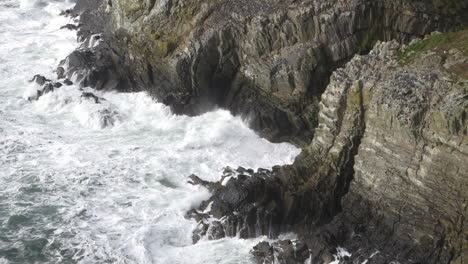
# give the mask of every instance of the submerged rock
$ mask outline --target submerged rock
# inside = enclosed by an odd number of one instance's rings
[[[100,117],[100,128],[103,129],[105,128],[114,126],[115,124],[119,119],[119,114],[115,111],[114,111],[107,109],[103,109],[98,112],[98,114]]]
[[[94,103],[99,104],[102,100],[106,100],[97,96],[92,93],[88,92],[83,92],[81,96],[81,98],[88,99],[92,101],[94,101]]]

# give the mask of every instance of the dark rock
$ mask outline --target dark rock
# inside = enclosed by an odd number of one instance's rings
[[[220,106],[251,120],[252,127],[270,140],[291,142],[303,147],[303,151],[293,165],[255,172],[241,168],[225,172],[220,182],[213,184],[194,177],[191,182],[211,188],[213,196],[186,215],[200,223],[194,234],[194,243],[201,238],[215,239],[224,236],[255,237],[261,235],[275,238],[282,232],[296,232],[308,245],[313,263],[330,262],[339,245],[353,253],[351,257],[342,257],[345,263],[448,263],[461,259],[466,243],[467,212],[466,208],[467,172],[466,83],[463,78],[466,66],[463,53],[434,48],[414,56],[406,54],[400,45],[435,30],[446,31],[468,24],[468,7],[460,1],[383,1],[358,0],[318,1],[270,0],[209,1],[201,6],[199,1],[151,1],[144,4],[128,1],[123,5],[105,1],[79,0],[73,12],[80,15],[83,26],[78,29],[78,36],[83,45],[63,62],[68,79],[75,73],[81,86],[124,91],[145,90],[173,108],[175,113],[195,115]],[[275,249],[262,244],[258,249],[258,256],[268,262]],[[452,37],[433,40],[428,47],[441,43]],[[287,259],[291,252],[291,246],[283,245]],[[397,41],[374,45],[377,41],[392,39]],[[92,42],[96,33],[102,36],[99,42]],[[353,56],[370,50],[375,47],[367,56]]]
[[[29,101],[34,100],[38,100],[41,96],[54,91],[54,90],[59,88],[63,85],[61,83],[57,82],[49,82],[51,81],[42,76],[35,76],[33,79],[37,84],[45,82],[44,83],[41,89],[42,90],[37,90],[37,92],[35,96],[31,97],[28,98]]]
[[[220,187],[218,183],[209,182],[201,179],[197,176],[193,174],[190,177],[189,175],[189,179],[188,183],[194,185],[200,185],[210,190],[211,191],[213,191]]]
[[[259,243],[255,246],[253,248],[252,253],[254,256],[256,263],[263,263],[267,264],[270,263],[274,263],[274,252],[273,248],[269,243],[264,241]]]
[[[193,231],[192,236],[192,241],[193,243],[197,243],[199,241],[204,237],[206,236],[206,232],[207,232],[208,225],[203,224],[199,224],[195,230]]]
[[[302,243],[298,241],[282,240],[282,241],[275,242],[271,245],[267,242],[261,242],[253,247],[252,253],[254,256],[256,263],[261,264],[302,264],[306,262],[309,257],[309,252],[306,244]]]
[[[50,92],[53,92],[55,87],[55,85],[51,83],[47,83],[47,85],[46,83],[42,89],[42,95],[46,94]]]
[[[68,79],[65,79],[63,82],[64,84],[68,86],[73,85],[73,82]]]
[[[40,86],[42,86],[47,82],[52,81],[50,80],[45,77],[41,75],[35,75],[30,81],[30,82],[34,82]]]
[[[60,27],[60,29],[76,30],[80,27],[80,25],[68,24],[65,25]]]
[[[57,79],[61,79],[65,78],[65,69],[62,67],[58,67],[56,70],[57,75]]]
[[[271,172],[264,170],[258,173],[254,173],[249,170],[240,168],[234,172],[228,168],[223,176],[223,180],[216,185],[210,183],[209,187],[216,186],[215,188],[211,188],[213,195],[210,199],[203,203],[197,211],[204,211],[210,208],[210,215],[216,219],[223,219],[223,221],[201,221],[199,227],[196,231],[199,236],[205,236],[211,225],[222,226],[223,232],[226,236],[238,236],[242,238],[249,238],[261,235],[267,235],[271,237],[277,236],[281,231],[280,227],[283,217],[281,209],[277,203],[281,198],[281,190],[280,183],[275,180],[270,181]]]
[[[83,92],[81,96],[81,98],[88,99],[95,102],[97,104],[101,103],[99,102],[103,100],[104,100],[104,99],[97,96],[92,93],[88,92]]]
[[[224,227],[223,226],[220,222],[216,221],[212,223],[214,224],[209,225],[208,230],[207,228],[206,235],[207,239],[211,240],[215,240],[220,239],[225,237]]]
[[[85,43],[99,32],[104,36],[99,58],[93,61],[98,65],[95,70],[80,71],[87,85],[100,89],[112,88],[126,91],[130,89],[145,89],[166,104],[170,105],[175,113],[195,115],[220,107],[228,109],[234,114],[248,118],[253,128],[272,141],[289,141],[298,145],[306,145],[313,136],[318,121],[319,101],[332,72],[351,58],[354,54],[368,51],[377,40],[396,39],[402,43],[436,30],[443,31],[451,30],[455,25],[468,24],[467,7],[455,1],[440,5],[434,1],[362,1],[354,0],[324,1],[266,0],[215,1],[202,5],[197,1],[192,0],[174,3],[170,1],[150,2],[143,4],[135,2],[129,3],[132,8],[103,1],[79,0],[74,12],[80,13],[83,26],[77,34]],[[102,85],[109,80],[112,85]]]
[[[72,9],[69,9],[61,11],[59,15],[69,17],[67,16],[72,16],[73,12],[73,11]]]
[[[99,45],[92,50],[88,49],[77,50],[73,52],[64,60],[60,63],[61,67],[68,68],[65,77],[69,79],[74,75],[78,76],[77,83],[82,87],[91,87],[102,90],[111,90],[115,89],[125,91],[131,89],[128,82],[130,82],[124,74],[120,74],[119,71],[125,69],[126,67],[118,66],[118,62],[114,61],[115,58],[112,51],[106,46]]]
[[[330,263],[338,247],[345,247],[353,255],[339,257],[343,263],[360,263],[366,261],[373,263],[449,263],[463,254],[462,248],[466,242],[462,230],[468,218],[466,208],[457,201],[468,200],[464,191],[468,185],[467,164],[464,160],[468,149],[464,138],[467,132],[467,101],[463,99],[467,83],[453,81],[457,76],[447,71],[439,54],[430,49],[409,65],[399,64],[398,59],[404,51],[397,42],[377,43],[369,55],[357,56],[342,69],[338,69],[332,76],[326,90],[322,96],[319,123],[314,138],[292,165],[254,173],[239,167],[236,176],[228,179],[223,175],[221,187],[215,190],[212,197],[201,205],[199,211],[210,206],[212,216],[222,225],[226,236],[252,237],[264,235],[274,238],[281,232],[296,232],[308,246],[314,263]],[[468,58],[461,56],[455,64],[466,63]],[[201,230],[207,230],[212,222],[203,222]],[[268,249],[261,249],[259,257],[267,255]],[[449,56],[446,61],[455,59]]]

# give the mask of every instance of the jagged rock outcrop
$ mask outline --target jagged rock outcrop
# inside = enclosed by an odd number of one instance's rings
[[[365,110],[365,130],[353,168],[355,172],[350,191],[343,199],[344,212],[335,220],[346,224],[346,228],[340,227],[342,238],[348,241],[355,253],[367,244],[370,250],[379,250],[383,255],[376,255],[373,263],[385,263],[393,258],[401,263],[461,263],[468,261],[466,253],[468,227],[468,164],[467,160],[468,148],[468,85],[467,78],[468,69],[467,30],[451,40],[442,35],[432,37],[423,43],[413,45],[430,47],[423,52],[419,52],[407,66],[395,62],[399,46],[389,44],[376,47],[388,58],[381,61],[371,58],[375,52],[363,59],[358,57],[346,68],[360,67],[364,69],[356,80],[361,88],[361,100]],[[378,75],[369,71],[369,67],[379,67]],[[464,68],[463,72],[456,71],[457,67]],[[359,243],[350,242],[358,237]],[[432,48],[431,43],[440,42]],[[375,234],[377,230],[383,230],[379,234]],[[355,259],[363,256],[356,254]],[[395,252],[393,256],[387,252]]]
[[[405,48],[400,45],[435,30],[450,31],[468,23],[467,1],[434,0],[430,1],[344,0],[329,1],[229,0],[198,1],[194,0],[118,0],[102,1],[80,0],[71,15],[81,15],[78,31],[83,46],[62,62],[60,75],[84,86],[125,91],[144,89],[173,108],[176,113],[196,114],[221,106],[248,118],[255,129],[270,140],[294,142],[304,149],[293,165],[255,172],[247,169],[227,170],[221,182],[211,183],[192,177],[192,183],[207,186],[214,196],[187,215],[200,223],[193,237],[195,242],[202,237],[213,239],[236,235],[245,238],[263,235],[277,237],[281,232],[294,231],[306,244],[314,264],[331,262],[338,246],[346,248],[353,254],[342,261],[349,263],[463,263],[467,258],[467,202],[468,198],[467,101],[468,56],[466,31],[445,35],[436,35]],[[275,245],[268,247],[264,244],[257,250],[259,262],[268,262],[274,257]],[[368,55],[352,57],[357,53],[366,52],[377,40],[397,40],[378,44]],[[283,259],[293,261],[288,253]]]
[[[81,15],[79,35],[89,43],[94,34],[101,34],[103,42],[92,49],[92,55],[80,50],[72,58],[87,71],[69,70],[70,74],[78,71],[86,85],[102,88],[116,88],[125,91],[138,88],[148,90],[178,113],[198,114],[219,105],[249,119],[253,128],[271,140],[278,141],[288,140],[298,144],[310,142],[317,124],[318,102],[332,71],[351,58],[354,54],[368,50],[375,41],[395,39],[405,42],[435,30],[448,31],[459,25],[468,23],[468,5],[462,1],[401,1],[340,0],[336,1],[258,0],[229,1],[225,0],[204,1],[192,0],[179,1],[167,0],[138,1],[130,0],[90,1],[80,0],[74,12]],[[80,62],[81,58],[90,58],[92,67],[83,67]],[[86,10],[86,5],[94,5]]]
[[[287,264],[306,263],[309,257],[308,247],[303,243],[297,241],[285,240],[281,240],[283,241],[278,241],[271,244],[267,242],[262,242],[253,248],[252,253],[257,263],[283,263]]]
[[[214,191],[213,197],[202,205],[200,211],[210,207],[211,223],[200,221],[202,229],[209,230],[213,221],[226,230],[236,230],[238,236],[247,237],[266,235],[274,237],[280,232],[295,231],[307,242],[314,263],[330,262],[337,246],[348,248],[353,255],[344,262],[398,263],[466,263],[468,200],[468,119],[468,83],[467,78],[468,68],[467,31],[454,34],[433,36],[403,49],[397,42],[379,43],[367,56],[356,56],[343,68],[339,69],[333,74],[320,102],[319,123],[313,141],[297,159],[294,165],[256,173],[244,177],[231,178]]]

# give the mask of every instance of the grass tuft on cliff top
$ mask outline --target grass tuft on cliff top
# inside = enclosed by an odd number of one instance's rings
[[[418,42],[409,46],[405,51],[400,54],[398,61],[400,65],[407,65],[413,63],[417,57],[426,52],[433,52],[443,58],[446,58],[452,49],[456,49],[462,52],[463,56],[468,56],[468,28],[462,31],[442,34],[433,34]],[[463,79],[468,79],[468,63],[462,63],[452,66],[448,71]]]
[[[445,54],[450,50],[455,48],[459,50],[466,56],[468,56],[468,29],[462,31],[440,34],[434,34],[410,46],[399,56],[398,60],[402,65],[406,65],[414,61],[415,58],[423,53],[428,51],[432,51],[441,54]]]

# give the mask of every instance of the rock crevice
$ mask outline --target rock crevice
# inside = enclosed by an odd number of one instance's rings
[[[98,59],[93,71],[81,72],[88,84],[100,88],[114,88],[125,91],[137,89],[147,90],[163,102],[170,105],[176,113],[195,115],[212,109],[218,106],[249,119],[252,127],[268,139],[275,141],[288,141],[304,146],[310,142],[318,122],[318,103],[332,72],[359,52],[367,52],[376,41],[396,39],[400,42],[407,42],[413,38],[422,36],[435,30],[446,31],[463,24],[468,24],[468,7],[460,5],[459,9],[449,9],[453,16],[445,16],[448,10],[437,8],[437,1],[374,1],[340,0],[336,1],[250,0],[235,1],[217,0],[202,2],[196,0],[178,1],[153,1],[114,0],[92,5],[96,9],[88,10],[82,8],[87,4],[78,4],[75,13],[81,15],[82,25],[79,32],[82,39],[89,39],[93,34],[102,33],[104,42],[97,46]],[[99,82],[96,75],[104,76]]]
[[[303,261],[307,250],[312,263],[327,263],[340,254],[335,249],[342,246],[352,252],[341,257],[344,263],[462,263],[466,260],[468,167],[467,112],[468,42],[466,30],[447,34],[435,34],[423,40],[412,40],[435,30],[451,31],[468,23],[468,6],[461,1],[355,0],[315,1],[244,0],[234,1],[221,0],[199,1],[143,0],[139,1],[121,0],[100,1],[80,0],[71,15],[80,15],[78,34],[83,46],[62,62],[61,75],[84,86],[125,91],[146,90],[180,114],[196,115],[218,106],[249,119],[252,127],[272,141],[288,141],[304,148],[293,165],[276,167],[271,170],[226,169],[220,182],[210,183],[193,176],[190,183],[206,186],[214,195],[186,215],[200,223],[193,236],[194,243],[202,238],[217,239],[228,236],[247,238],[265,235],[274,238],[284,232],[296,232],[302,242],[281,241],[271,245],[261,244],[253,252],[259,263],[281,262],[292,263]]]
[[[262,171],[231,179],[213,192],[213,197],[201,206],[201,210],[209,206],[218,228],[225,230],[241,223],[242,227],[233,230],[249,230],[249,232],[223,233],[230,236],[251,237],[262,235],[275,237],[281,232],[296,231],[308,246],[314,263],[326,263],[331,261],[337,247],[344,247],[354,253],[344,263],[369,260],[373,263],[456,263],[465,257],[467,202],[468,177],[466,164],[468,123],[466,119],[468,104],[466,98],[468,83],[444,68],[439,55],[433,52],[425,52],[410,65],[402,65],[397,59],[408,49],[395,42],[378,43],[369,55],[355,57],[346,66],[334,72],[320,102],[319,122],[312,142],[296,160],[292,166],[279,167],[268,173]],[[253,254],[263,256],[261,263],[271,258],[261,246]],[[257,222],[269,224],[267,228],[257,226]],[[230,205],[226,211],[218,210],[227,204]],[[460,56],[460,63],[466,63],[466,57]],[[202,229],[209,230],[209,222],[205,227],[202,220]],[[233,224],[230,218],[243,219]],[[253,214],[255,221],[248,221]],[[240,195],[243,199],[231,199]],[[452,50],[453,55],[461,52]]]

